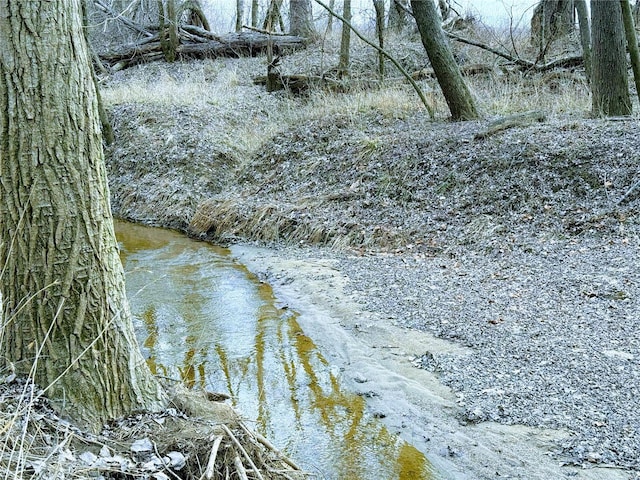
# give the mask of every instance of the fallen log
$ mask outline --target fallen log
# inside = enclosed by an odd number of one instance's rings
[[[223,35],[204,34],[191,26],[185,33],[180,35],[180,43],[176,49],[176,60],[224,57],[256,56],[265,53],[269,44],[282,54],[306,47],[305,39],[297,36],[273,36],[257,32],[249,32],[231,33]],[[163,52],[159,36],[155,34],[154,38],[147,38],[142,42],[128,45],[117,51],[100,54],[100,60],[114,70],[119,70],[139,64],[157,60],[163,58]]]

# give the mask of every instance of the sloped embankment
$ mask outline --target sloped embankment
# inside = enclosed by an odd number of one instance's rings
[[[640,179],[638,168],[640,145],[636,122],[563,119],[502,131],[483,138],[477,135],[487,127],[483,122],[433,123],[418,115],[407,118],[390,118],[371,112],[360,116],[336,115],[296,126],[276,136],[253,155],[226,143],[210,140],[229,127],[208,117],[205,109],[186,109],[175,116],[155,107],[126,106],[113,111],[118,141],[108,154],[108,166],[115,214],[139,221],[190,230],[193,234],[217,241],[241,239],[323,244],[339,247],[398,249],[408,244],[436,251],[457,245],[474,245],[480,249],[533,248],[536,239],[572,237],[578,235],[622,235],[637,231],[638,190],[630,190]]]

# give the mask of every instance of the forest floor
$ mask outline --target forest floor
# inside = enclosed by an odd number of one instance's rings
[[[250,80],[265,64],[261,59],[221,59],[217,61],[141,66],[108,78],[103,89],[117,137],[106,153],[114,214],[122,218],[179,229],[206,240],[236,246],[235,253],[297,308],[329,312],[306,326],[329,350],[342,350],[363,342],[373,361],[382,362],[407,382],[387,387],[360,361],[353,388],[369,388],[373,408],[382,409],[390,425],[460,479],[508,478],[541,479],[568,477],[598,479],[640,478],[640,256],[640,142],[638,118],[606,120],[589,118],[584,86],[579,79],[521,80],[519,98],[504,90],[511,80],[491,76],[482,80],[484,87],[501,92],[490,101],[474,86],[486,119],[461,123],[447,122],[442,100],[433,94],[439,117],[432,121],[405,84],[348,94],[317,92],[298,98],[281,91],[270,95]],[[494,121],[503,114],[536,109],[545,111],[545,121],[493,131]],[[410,396],[414,383],[432,386],[430,399]],[[506,113],[496,108],[499,96],[520,102]],[[389,395],[407,394],[402,413]],[[305,57],[301,53],[288,61],[294,66]],[[134,91],[146,92],[143,100],[135,101]],[[579,103],[563,103],[569,94]]]

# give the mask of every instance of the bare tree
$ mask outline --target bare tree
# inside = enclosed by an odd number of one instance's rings
[[[84,35],[79,0],[40,2],[0,0],[0,104],[0,132],[3,140],[0,144],[0,232],[0,292],[3,322],[0,337],[0,357],[3,367],[23,376],[30,376],[42,387],[60,411],[82,425],[97,429],[107,420],[139,410],[157,410],[165,407],[164,395],[141,355],[134,336],[111,215],[98,116],[96,92],[90,69],[90,59]]]
[[[439,84],[443,92],[451,114],[454,120],[470,120],[478,117],[477,111],[474,100],[464,80],[447,42],[446,38],[442,30],[440,19],[433,0],[410,0],[414,16],[419,29],[422,41]]]
[[[351,28],[344,23],[342,23],[340,52],[338,68],[339,75],[343,76],[348,74],[350,61],[350,52]],[[346,22],[351,22],[351,0],[343,0],[343,17]]]
[[[235,28],[236,32],[240,32],[242,29],[243,24],[244,4],[243,0],[236,0],[236,15]]]
[[[385,61],[384,55],[380,52],[384,49],[384,41],[385,25],[384,27],[385,17],[384,0],[373,0],[374,8],[376,16],[376,31],[378,39],[378,42],[380,49],[378,52],[378,72],[381,79],[384,78],[385,68],[384,60]]]
[[[252,0],[251,7],[251,26],[253,27],[257,27],[258,25],[259,9],[259,1],[257,0]]]
[[[632,107],[629,94],[627,71],[626,48],[621,6],[619,1],[601,0],[591,0],[592,48],[592,103],[594,115],[615,116],[632,114]]]

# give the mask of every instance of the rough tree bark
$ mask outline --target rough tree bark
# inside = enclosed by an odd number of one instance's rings
[[[411,0],[411,4],[422,41],[439,84],[443,92],[453,120],[469,120],[479,118],[474,100],[463,78],[459,68],[447,43],[435,5],[432,0]]]
[[[625,37],[620,2],[607,0],[591,0],[592,48],[592,100],[593,114],[597,116],[615,116],[630,115],[632,111],[632,105],[630,100],[628,84]]]
[[[96,92],[90,69],[90,60],[82,26],[80,0],[22,1],[0,0],[0,135],[0,263],[2,270],[0,285],[4,321],[0,335],[0,356],[3,367],[23,376],[30,376],[43,387],[61,412],[84,426],[97,429],[108,419],[122,416],[137,410],[156,410],[163,408],[165,400],[159,384],[151,374],[137,346],[132,327],[110,209],[98,116]]]

